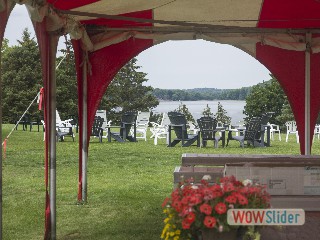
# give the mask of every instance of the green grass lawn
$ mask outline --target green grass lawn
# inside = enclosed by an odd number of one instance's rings
[[[84,205],[77,205],[78,165],[78,137],[74,143],[71,138],[66,138],[66,142],[57,142],[57,238],[61,239],[126,240],[126,239],[143,240],[159,239],[163,225],[163,217],[161,205],[165,197],[169,195],[173,186],[173,173],[175,166],[180,165],[181,153],[257,154],[299,154],[299,146],[292,135],[288,144],[284,140],[286,135],[282,134],[283,141],[272,141],[272,146],[267,148],[239,148],[239,142],[231,141],[227,148],[214,149],[211,143],[207,148],[198,148],[194,146],[183,148],[179,146],[172,148],[167,148],[163,138],[156,147],[153,142],[150,138],[147,142],[141,140],[137,143],[108,143],[105,138],[101,145],[97,139],[91,139],[89,149],[88,176],[88,203]],[[19,131],[14,131],[7,144],[7,155],[3,162],[3,239],[11,240],[20,239],[43,239],[44,229],[44,205],[45,193],[44,170],[44,151],[43,132],[36,132],[22,131],[20,126]],[[312,154],[320,154],[320,141],[316,140],[313,145]],[[14,125],[3,125],[3,136],[4,138]]]

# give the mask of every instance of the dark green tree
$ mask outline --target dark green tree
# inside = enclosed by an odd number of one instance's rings
[[[213,116],[213,112],[212,114],[211,109],[208,104],[207,104],[202,113],[203,116],[206,117],[212,117]]]
[[[276,119],[279,123],[279,124],[283,126],[287,121],[294,121],[295,118],[294,117],[291,107],[287,98],[285,98],[285,100],[281,110],[281,114],[276,117]]]
[[[218,106],[216,114],[215,113],[214,118],[219,122],[221,122],[225,124],[230,124],[231,122],[231,116],[230,118],[227,114],[227,111],[225,110],[220,102],[218,102]]]
[[[69,115],[76,116],[78,112],[78,107],[77,80],[76,75],[74,54],[72,46],[70,41],[66,39],[66,49],[60,50],[62,54],[56,60],[57,67],[56,74],[57,88],[56,92],[57,98],[57,109],[59,112],[61,119],[66,119]]]
[[[160,102],[152,95],[153,87],[145,85],[148,80],[145,76],[148,74],[138,71],[141,67],[136,65],[137,63],[137,58],[132,58],[125,66],[121,68],[110,84],[100,104],[100,109],[105,109],[111,114],[111,120],[118,109],[120,112],[133,111],[149,111],[153,108],[157,106]]]
[[[247,116],[246,118],[247,120],[253,117],[261,116],[263,113],[270,112],[275,112],[270,120],[270,122],[277,124],[280,124],[280,122],[276,120],[276,117],[280,115],[282,110],[283,105],[285,100],[285,95],[280,85],[276,79],[271,74],[271,80],[265,83],[253,86],[253,87],[250,93],[246,98],[246,104],[243,113]]]
[[[3,82],[2,86],[3,100],[3,122],[14,122],[22,115],[32,101],[36,96],[42,86],[42,74],[40,62],[40,55],[37,43],[27,30],[25,28],[22,34],[22,39],[18,41],[18,45],[10,47],[6,44],[4,44],[2,60],[2,76]],[[29,114],[35,116],[39,116],[39,112],[35,103],[29,110]]]
[[[176,110],[175,108],[175,112],[179,112],[184,114],[186,118],[187,121],[191,121],[191,122],[195,123],[195,121],[191,113],[187,107],[186,105],[181,102],[180,103],[180,104]]]

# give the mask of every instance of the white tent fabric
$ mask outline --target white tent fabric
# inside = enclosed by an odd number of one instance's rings
[[[36,5],[34,1],[24,1],[14,0],[20,4],[25,4],[32,20],[40,23],[46,15],[49,19],[47,26],[47,31],[61,31],[65,33],[69,33],[72,39],[81,39],[84,49],[88,51],[95,51],[110,45],[125,41],[132,37],[142,39],[151,39],[157,44],[169,40],[179,40],[202,39],[219,43],[224,43],[236,46],[255,56],[254,45],[258,42],[275,47],[288,50],[301,51],[305,51],[306,47],[305,40],[303,35],[294,35],[290,33],[226,33],[210,33],[188,30],[171,30],[168,24],[161,24],[155,23],[154,26],[157,27],[167,28],[167,32],[148,32],[121,30],[114,32],[112,30],[106,30],[106,32],[90,38],[79,20],[85,20],[92,19],[92,17],[76,16],[59,14],[46,3]],[[244,27],[255,27],[257,23],[261,6],[261,1],[251,0],[237,2],[232,0],[220,1],[202,0],[201,2],[189,0],[183,1],[146,1],[142,0],[126,2],[128,1],[111,1],[100,1],[74,9],[74,10],[88,13],[114,15],[137,11],[142,11],[148,9],[153,9],[154,19],[164,20],[168,22],[172,21],[186,23],[192,23],[210,25],[214,28],[221,23],[225,26]],[[312,38],[311,48],[314,53],[320,52],[320,37]],[[4,4],[3,0],[0,3],[0,10]],[[204,8],[199,8],[199,4],[203,4]],[[184,11],[177,11],[177,9],[184,9]],[[208,12],[203,10],[208,8]],[[250,5],[249,9],[246,8]]]

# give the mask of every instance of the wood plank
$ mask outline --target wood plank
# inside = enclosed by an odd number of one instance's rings
[[[256,155],[224,154],[182,154],[182,166],[210,165],[209,166],[233,165],[242,166],[240,165],[249,166],[263,166],[268,167],[291,166],[320,166],[320,155]]]

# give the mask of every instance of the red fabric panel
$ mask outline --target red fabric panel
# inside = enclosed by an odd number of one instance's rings
[[[320,28],[320,21],[318,20],[320,15],[320,1],[314,0],[307,1],[295,0],[267,0],[263,2],[262,9],[261,9],[259,21],[257,26],[263,28]]]
[[[79,135],[79,162],[78,183],[78,201],[82,201],[82,130],[82,121],[83,117],[82,112],[83,107],[82,106],[83,97],[82,92],[82,83],[83,79],[82,74],[82,69],[80,66],[83,60],[82,53],[81,45],[80,41],[72,40],[73,50],[74,48],[75,62],[77,75],[78,93],[78,115]]]
[[[83,21],[81,23],[89,25],[89,24],[102,25],[110,27],[114,27],[121,28],[119,27],[139,26],[152,26],[152,23],[142,23],[131,21],[111,20],[110,19],[98,18],[99,19],[95,19]],[[145,19],[152,19],[152,10],[146,10],[144,11],[136,12],[119,15],[122,16],[131,17]]]
[[[52,4],[55,8],[63,10],[68,10],[83,6],[100,1],[101,0],[47,0],[48,3]]]
[[[95,114],[102,97],[106,91],[107,87],[113,78],[120,69],[126,63],[132,58],[144,50],[152,46],[154,41],[150,40],[146,40],[136,39],[130,38],[129,40],[104,48],[92,53],[89,55],[90,63],[92,67],[92,75],[88,75],[88,137],[90,134]]]
[[[41,23],[35,23],[35,32],[37,37],[40,53],[41,62],[42,70],[42,75],[44,90],[44,119],[46,128],[45,135],[45,186],[46,192],[45,197],[46,201],[45,212],[45,234],[44,239],[49,239],[50,237],[50,212],[49,189],[49,185],[48,181],[49,177],[49,141],[48,143],[49,136],[50,122],[49,124],[47,113],[48,103],[50,98],[49,94],[49,79],[48,75],[49,63],[49,41],[48,36],[46,30],[46,19]]]
[[[9,16],[10,13],[7,13],[7,1],[5,0],[6,5],[6,9],[4,11],[0,12],[0,47],[1,47],[4,35],[5,30]]]
[[[305,109],[304,105],[305,99],[305,53],[301,52],[285,50],[269,46],[265,46],[257,43],[256,48],[256,58],[272,72],[278,80],[285,92],[292,108],[299,131],[300,145],[300,150],[303,155],[305,152],[304,148],[305,144],[305,126],[304,113]],[[311,96],[310,116],[311,120],[310,124],[311,134],[312,135],[320,107],[320,98],[317,96],[320,88],[320,68],[318,67],[320,63],[320,54],[311,54],[311,88],[310,92]],[[312,143],[312,136],[310,136],[311,145]]]

